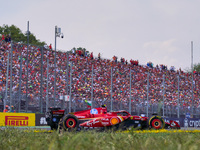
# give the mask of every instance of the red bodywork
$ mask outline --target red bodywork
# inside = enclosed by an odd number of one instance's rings
[[[164,126],[161,127],[161,123],[162,121],[161,117],[157,116],[151,117],[151,118],[139,116],[133,116],[126,111],[124,110],[111,112],[107,112],[107,108],[105,107],[98,107],[100,108],[95,108],[76,112],[70,113],[72,116],[68,118],[65,117],[65,110],[57,109],[52,109],[51,113],[53,117],[46,117],[46,119],[48,123],[52,128],[56,127],[52,125],[57,125],[59,121],[61,118],[65,118],[64,124],[67,124],[67,127],[73,128],[74,125],[74,128],[77,124],[80,127],[89,127],[87,128],[94,127],[107,127],[117,125],[121,123],[122,122],[126,122],[124,126],[128,127],[133,125],[135,127],[141,126],[143,128],[148,127],[157,129],[164,128],[180,128],[180,126],[177,122],[170,120],[170,123],[164,122],[164,119],[163,122]],[[154,121],[150,121],[148,120],[153,120],[151,119],[154,118]],[[71,117],[74,116],[75,118]]]
[[[122,111],[108,112],[107,114],[107,108],[105,107],[99,107],[101,108],[96,108],[88,110],[80,111],[72,113],[74,115],[82,122],[84,122],[80,124],[80,126],[87,127],[102,127],[115,125],[120,123],[127,119],[134,120],[142,121],[146,121],[149,119],[146,117],[136,116],[132,116],[126,111]]]
[[[175,129],[180,129],[180,126],[176,121],[170,120],[169,124],[168,122],[165,122],[165,126],[168,126],[168,128]]]

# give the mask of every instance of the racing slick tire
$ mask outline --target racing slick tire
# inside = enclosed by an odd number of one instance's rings
[[[52,125],[50,125],[51,130],[57,130],[58,126],[57,125],[52,123]]]
[[[157,130],[160,129],[164,129],[165,127],[165,121],[159,116],[154,116],[150,118],[149,121],[149,127]]]
[[[77,127],[78,129],[78,123],[79,125],[77,117],[71,114],[66,114],[62,119],[62,124],[61,122],[62,128],[66,131],[70,131],[74,129],[76,130]]]

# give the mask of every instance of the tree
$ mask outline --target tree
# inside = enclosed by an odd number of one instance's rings
[[[10,35],[12,40],[16,42],[20,42],[27,43],[27,33],[23,34],[21,30],[17,27],[15,25],[11,25],[10,28],[8,25],[4,25],[1,27],[0,25],[0,34],[5,35]],[[47,43],[44,42],[40,42],[40,40],[36,39],[35,35],[33,34],[29,31],[29,43],[34,45],[43,46]]]
[[[196,64],[194,64],[194,71],[199,72],[200,74],[200,63]]]
[[[25,38],[26,39],[24,35],[23,34],[20,29],[13,25],[9,26],[11,27],[8,27],[6,35],[10,34],[11,38],[15,41],[20,42],[21,41],[25,42]]]

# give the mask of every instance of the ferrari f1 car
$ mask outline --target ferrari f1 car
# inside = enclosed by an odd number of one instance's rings
[[[105,107],[98,107],[100,108],[95,108],[66,114],[65,112],[66,111],[59,108],[50,108],[48,112],[46,114],[46,118],[47,124],[51,127],[52,131],[54,129],[58,129],[69,130],[76,129],[74,130],[89,129],[94,129],[94,128],[103,130],[104,129],[118,129],[125,130],[133,127],[136,128],[144,129],[148,128],[159,129],[169,128],[176,129],[180,129],[180,125],[175,121],[170,120],[170,123],[164,121],[162,117],[155,115],[151,116],[150,118],[146,117],[138,116],[133,116],[128,113],[128,112],[123,110],[119,111],[107,112],[107,108]]]

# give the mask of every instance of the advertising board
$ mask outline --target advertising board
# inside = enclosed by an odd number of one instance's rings
[[[46,117],[45,119],[45,114],[35,114],[36,118],[36,126],[47,126]]]
[[[23,127],[24,126],[35,126],[35,114],[33,113],[0,113],[0,126],[17,126],[15,127],[19,126]]]
[[[181,127],[191,127],[200,128],[200,119],[198,118],[164,118],[165,122],[170,122],[168,121],[173,120],[177,122],[178,122]]]

